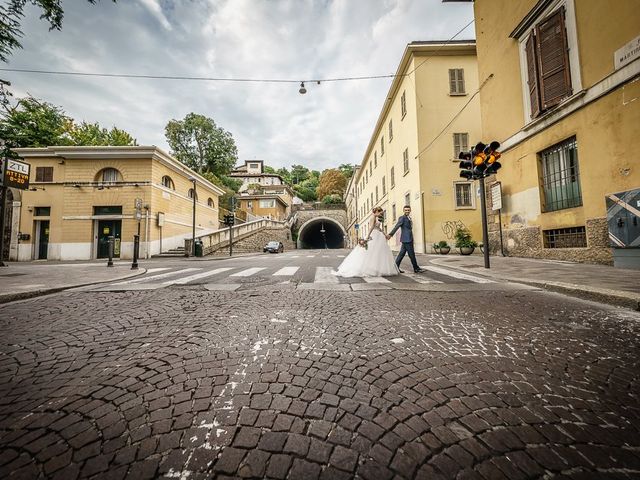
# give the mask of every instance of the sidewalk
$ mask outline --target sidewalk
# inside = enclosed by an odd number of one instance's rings
[[[484,268],[484,258],[482,254],[463,256],[452,252],[447,255],[418,255],[418,260],[422,266],[430,264],[462,271],[466,273],[521,283],[604,303],[640,310],[640,270],[622,269],[610,266],[586,264],[549,260],[514,257],[490,256],[490,269]]]
[[[109,282],[124,279],[146,273],[146,268],[131,270],[131,261],[120,261],[114,262],[114,267],[106,267],[106,261],[99,262],[78,262],[74,263],[42,262],[10,262],[7,267],[0,267],[0,304],[22,299],[44,295],[61,291],[66,289],[105,282]]]

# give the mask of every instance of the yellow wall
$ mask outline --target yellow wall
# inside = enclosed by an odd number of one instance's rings
[[[285,220],[287,215],[287,207],[277,200],[275,202],[275,207],[271,208],[260,208],[260,198],[246,199],[239,197],[239,208],[245,210],[250,213],[257,216],[268,217],[274,220]],[[249,207],[249,202],[252,202],[252,207]],[[269,200],[269,197],[264,199]]]
[[[574,87],[573,96],[535,120],[525,119],[524,102],[529,102],[521,71],[521,57],[518,40],[508,36],[536,4],[535,0],[516,2],[509,0],[476,0],[475,4],[479,79],[493,75],[481,92],[481,104],[484,138],[501,140],[505,147],[501,161],[503,166],[498,175],[503,191],[503,228],[517,242],[522,241],[523,256],[563,256],[572,260],[608,263],[611,253],[606,237],[606,211],[605,194],[640,188],[640,170],[637,155],[640,143],[637,133],[640,122],[640,60],[635,60],[624,69],[616,70],[614,66],[614,52],[639,35],[640,11],[638,2],[634,0],[603,2],[599,0],[567,0],[567,28],[576,32],[578,65],[579,77],[573,76],[582,91]],[[576,136],[583,206],[551,212],[541,212],[540,152],[573,136]],[[588,248],[575,249],[543,249],[540,236],[522,240],[518,239],[518,229],[529,227],[541,230],[587,226]],[[572,67],[576,68],[576,57],[569,57]],[[572,6],[575,10],[575,23],[570,17]]]

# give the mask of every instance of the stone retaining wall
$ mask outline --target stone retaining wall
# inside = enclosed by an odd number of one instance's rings
[[[296,249],[295,243],[291,239],[291,233],[288,228],[282,227],[280,228],[264,228],[250,235],[248,235],[238,241],[233,243],[233,253],[251,253],[255,252],[262,253],[264,246],[270,241],[282,241],[285,251]],[[228,255],[229,250],[228,245],[212,253],[212,255]]]

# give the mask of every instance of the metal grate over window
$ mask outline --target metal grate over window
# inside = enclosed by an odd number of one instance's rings
[[[473,207],[472,203],[471,188],[472,187],[471,183],[456,183],[455,185],[456,203],[456,207]]]
[[[587,248],[586,230],[584,226],[576,227],[557,229],[543,230],[544,248]]]
[[[572,138],[540,153],[542,168],[543,211],[547,212],[582,206],[582,201],[578,160],[577,144],[576,139]]]

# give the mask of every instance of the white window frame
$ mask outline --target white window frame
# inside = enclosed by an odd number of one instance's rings
[[[467,181],[454,181],[453,184],[453,201],[455,210],[472,210],[476,208],[476,202],[474,192],[474,187],[473,182]],[[469,193],[471,204],[470,206],[466,205],[458,205],[457,186],[459,185],[469,185]]]
[[[580,69],[580,63],[577,36],[577,31],[574,0],[555,0],[542,11],[536,17],[527,28],[526,31],[518,36],[521,75],[522,83],[522,96],[524,116],[524,124],[526,125],[550,114],[551,115],[563,104],[570,98],[581,92],[582,88]],[[527,41],[537,25],[542,21],[561,7],[565,7],[565,24],[567,40],[571,86],[573,94],[569,96],[548,112],[545,112],[532,119],[531,101],[529,97],[528,76],[526,45]]]
[[[276,206],[276,200],[274,199],[260,199],[259,202],[259,208],[263,209],[264,208],[275,208]]]
[[[390,119],[389,122],[389,134],[388,132],[389,138],[389,144],[393,139],[393,128],[392,119]]]
[[[404,202],[403,209],[405,205],[411,207],[411,198],[410,191],[408,192],[406,192],[404,196]]]
[[[408,148],[404,148],[406,149],[403,152],[403,176],[408,174],[410,170],[409,159],[408,152]]]
[[[469,136],[468,132],[457,132],[452,134],[453,146],[454,155],[453,156],[453,161],[459,161],[458,154],[458,153],[462,151],[468,151],[469,149]],[[458,146],[456,142],[456,138],[457,134],[459,136],[466,136],[466,148],[461,148],[465,145],[464,144],[463,142],[459,142],[461,143],[459,152],[458,152],[456,152]],[[458,137],[461,138],[465,138],[463,137]]]
[[[401,120],[403,120],[407,113],[406,100],[406,90],[404,90],[401,96],[401,101],[400,99],[401,107]]]
[[[464,68],[453,68],[448,70],[450,91],[449,94],[451,96],[462,96],[467,95],[466,90],[466,81],[464,73]],[[455,90],[451,88],[451,72],[461,72],[462,80],[459,79],[457,73],[455,75],[456,79],[455,80]],[[461,80],[462,85],[462,91],[458,91],[458,84]]]
[[[384,156],[384,136],[381,136],[380,142],[381,150],[381,157]]]

